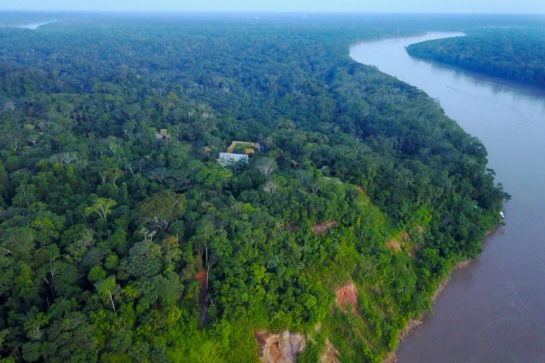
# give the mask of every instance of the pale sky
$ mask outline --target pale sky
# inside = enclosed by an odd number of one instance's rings
[[[61,10],[78,11],[176,11],[183,12],[190,11],[223,12],[227,11],[264,12],[373,12],[416,13],[494,13],[545,14],[545,0],[0,0],[0,10],[48,10],[52,11]]]

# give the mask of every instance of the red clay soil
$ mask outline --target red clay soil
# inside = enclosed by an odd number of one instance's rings
[[[391,250],[397,252],[401,251],[401,245],[399,241],[395,240],[391,240],[386,243],[386,247]]]
[[[348,305],[352,306],[353,310],[353,314],[361,321],[363,325],[367,326],[366,322],[362,318],[357,310],[358,304],[357,292],[357,288],[354,283],[350,281],[338,289],[336,291],[337,300],[336,301],[340,308],[343,313],[347,313],[347,309],[345,307]],[[366,338],[359,328],[355,330],[356,332],[363,342],[364,341],[372,350],[377,351],[376,347]],[[333,362],[339,362],[334,360],[333,360]]]
[[[262,349],[262,355],[259,360],[263,362],[271,361],[275,362],[279,361],[281,357],[281,353],[279,347],[279,340],[275,339],[271,340],[272,334],[266,331],[258,330],[254,332],[254,334],[258,341]]]
[[[282,355],[279,336],[278,334],[273,334],[269,332],[262,330],[256,330],[254,334],[260,346],[262,351],[260,357],[260,361],[264,363],[272,363],[289,362]]]
[[[267,340],[271,335],[269,332],[261,330],[256,330],[254,333],[255,336],[258,341],[258,342],[262,347],[266,345]]]
[[[337,221],[329,221],[331,222],[323,223],[317,223],[312,226],[312,229],[313,233],[318,234],[325,234],[329,231],[328,230],[337,225]]]
[[[391,240],[386,243],[386,247],[391,250],[395,252],[401,252],[403,243],[407,242],[410,240],[410,236],[408,232],[403,232],[399,237],[401,238]]]
[[[207,277],[207,274],[205,269],[203,269],[198,272],[198,273],[194,275],[194,279],[198,281],[202,289],[203,288],[206,286]]]
[[[343,286],[336,290],[337,304],[342,307],[346,305],[349,305],[356,309],[358,305],[357,290],[356,285],[352,282],[348,282]]]

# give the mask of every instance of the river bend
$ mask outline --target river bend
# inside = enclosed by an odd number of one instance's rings
[[[455,120],[468,132],[482,141],[487,149],[489,157],[489,166],[496,171],[496,178],[513,197],[505,206],[506,226],[499,228],[486,239],[484,251],[475,262],[453,274],[451,281],[434,306],[434,314],[426,314],[424,324],[399,345],[397,362],[545,362],[545,91],[531,88],[412,58],[405,51],[405,46],[425,40],[462,35],[461,33],[431,33],[424,36],[367,42],[352,46],[350,56],[358,62],[377,66],[382,71],[419,88],[438,100],[448,116]]]

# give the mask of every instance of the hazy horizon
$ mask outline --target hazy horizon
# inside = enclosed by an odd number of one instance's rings
[[[336,13],[441,13],[476,14],[545,14],[545,0],[521,0],[516,2],[504,0],[445,0],[441,1],[433,0],[417,0],[410,2],[399,0],[382,1],[370,0],[338,0],[334,2],[326,0],[203,0],[196,2],[168,0],[158,0],[151,2],[144,0],[121,1],[95,0],[91,3],[85,0],[50,0],[45,5],[43,0],[20,0],[16,2],[0,4],[0,11],[106,11],[139,12],[281,12]]]

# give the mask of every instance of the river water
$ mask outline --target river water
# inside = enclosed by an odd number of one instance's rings
[[[362,43],[351,48],[350,57],[361,63],[375,65],[382,71],[423,90],[432,97],[438,99],[447,115],[458,122],[465,130],[482,141],[488,150],[489,166],[496,171],[496,179],[512,197],[504,209],[507,225],[499,228],[486,239],[483,252],[475,262],[453,273],[452,279],[433,307],[434,313],[425,316],[423,325],[399,345],[397,362],[545,362],[545,91],[530,88],[411,58],[404,49],[407,45],[425,40],[462,34],[432,33],[420,37],[393,39]]]

